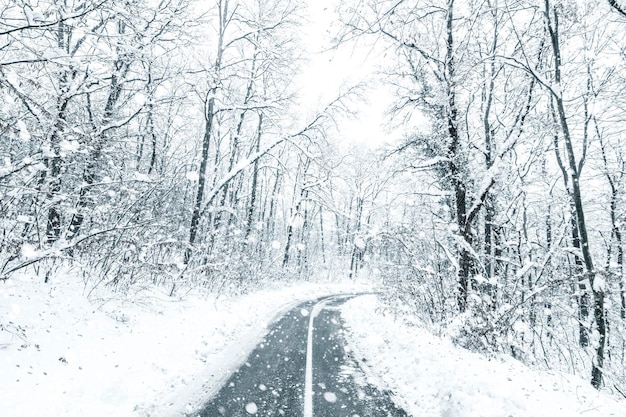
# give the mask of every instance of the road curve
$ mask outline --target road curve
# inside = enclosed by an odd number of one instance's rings
[[[188,416],[215,417],[285,416],[292,417],[407,417],[406,413],[395,405],[389,392],[380,390],[368,383],[365,375],[354,358],[345,349],[345,331],[338,307],[352,296],[335,296],[304,303],[290,311],[269,328],[269,332],[244,363],[230,378],[216,395],[205,404],[202,409]]]

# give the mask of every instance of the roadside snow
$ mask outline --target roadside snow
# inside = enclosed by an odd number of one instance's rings
[[[595,390],[585,381],[574,376],[535,371],[510,358],[504,357],[492,360],[456,347],[448,340],[434,336],[424,329],[406,324],[399,319],[381,313],[379,301],[374,295],[354,298],[345,304],[342,311],[348,330],[348,343],[373,383],[379,387],[391,389],[398,404],[413,416],[434,417],[569,417],[578,416],[593,417],[626,416],[626,401]]]
[[[0,413],[2,417],[58,416],[177,417],[193,411],[209,398],[244,360],[265,333],[268,325],[281,314],[302,301],[333,293],[365,290],[343,285],[309,284],[263,291],[241,297],[216,297],[210,294],[196,293],[173,299],[150,288],[129,298],[103,291],[89,302],[83,294],[82,280],[72,276],[55,278],[49,285],[25,276],[0,283]],[[361,360],[373,383],[392,389],[399,404],[414,416],[451,417],[535,417],[572,416],[605,417],[626,415],[626,402],[594,390],[584,380],[571,376],[533,371],[511,359],[490,360],[455,347],[447,340],[435,337],[424,330],[380,313],[375,296],[362,296],[346,303],[343,312],[347,324],[350,347]]]
[[[267,327],[277,316],[302,301],[327,294],[350,290],[343,286],[313,284],[263,291],[241,297],[216,297],[210,294],[188,294],[183,298],[172,298],[153,290],[148,289],[132,297],[124,297],[103,291],[89,302],[83,294],[82,281],[75,277],[60,276],[47,285],[40,279],[22,277],[0,283],[0,417],[58,416],[175,417],[196,410],[245,359],[265,333]]]

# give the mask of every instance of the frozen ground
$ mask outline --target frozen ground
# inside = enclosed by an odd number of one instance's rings
[[[79,279],[60,276],[47,285],[23,277],[0,283],[0,417],[82,416],[176,417],[196,409],[245,358],[264,334],[266,326],[279,314],[303,300],[338,291],[347,291],[349,287],[314,284],[264,291],[241,297],[216,297],[205,294],[188,294],[181,298],[171,298],[154,290],[146,290],[131,297],[123,297],[103,291],[89,302],[83,294],[83,285]]]
[[[355,291],[354,285],[304,284],[267,290],[243,297],[219,297],[198,293],[172,298],[155,290],[145,290],[128,298],[102,291],[88,301],[79,278],[57,277],[49,285],[22,276],[0,284],[0,417],[78,416],[155,417],[177,417],[196,409],[245,358],[265,332],[266,327],[281,313],[303,300],[331,293]],[[626,402],[591,389],[585,381],[573,377],[534,372],[512,360],[488,360],[458,349],[418,328],[379,313],[375,296],[365,296],[349,302],[343,312],[350,329],[350,345],[359,358],[366,358],[366,366],[373,382],[392,388],[400,404],[416,416],[459,417],[626,416]]]
[[[349,345],[358,359],[365,358],[364,367],[374,383],[391,388],[399,404],[409,413],[421,417],[594,417],[626,417],[626,400],[595,391],[588,382],[570,375],[533,371],[513,359],[505,357],[490,360],[482,356],[457,348],[448,340],[436,337],[419,327],[381,313],[376,296],[364,296],[345,303],[342,315],[347,324]]]

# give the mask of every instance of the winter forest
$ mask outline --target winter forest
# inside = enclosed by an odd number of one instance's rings
[[[121,293],[156,286],[171,296],[199,287],[214,293],[249,293],[270,283],[366,279],[377,284],[390,311],[416,317],[436,334],[448,334],[457,345],[487,355],[504,353],[536,369],[557,370],[582,376],[595,388],[626,396],[626,42],[626,2],[619,0],[358,0],[328,2],[325,14],[331,17],[323,39],[311,39],[311,2],[288,0],[0,0],[0,287],[23,273],[37,276],[40,287],[70,271],[83,279],[86,297],[99,286]],[[309,82],[318,56],[350,56],[370,69],[369,76]],[[342,127],[364,125],[374,111],[381,113],[382,129],[366,141],[363,130]]]

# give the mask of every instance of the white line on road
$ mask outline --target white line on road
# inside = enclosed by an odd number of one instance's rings
[[[313,417],[313,398],[312,375],[312,360],[313,338],[313,325],[314,319],[324,307],[325,305],[330,299],[328,298],[321,301],[314,305],[310,313],[308,332],[305,379],[304,402],[304,417]]]
[[[326,307],[326,304],[332,301],[341,299],[354,297],[359,294],[345,294],[341,295],[330,296],[320,301],[312,307],[310,314],[307,341],[306,367],[305,372],[304,405],[304,417],[313,417],[313,376],[312,372],[313,364],[312,354],[313,348],[313,325],[315,317]]]

